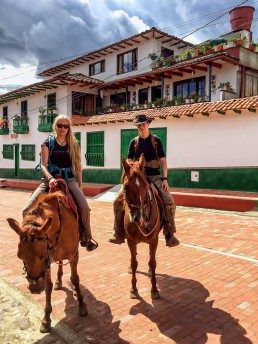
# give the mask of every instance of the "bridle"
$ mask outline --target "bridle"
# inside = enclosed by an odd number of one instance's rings
[[[22,274],[26,274],[26,279],[28,280],[29,284],[29,285],[34,284],[36,284],[40,278],[44,277],[47,272],[49,272],[51,263],[51,256],[53,257],[55,253],[58,243],[61,231],[62,225],[62,221],[61,214],[62,216],[61,207],[61,202],[59,198],[60,197],[57,197],[58,203],[58,213],[59,221],[60,225],[56,236],[54,245],[53,245],[51,240],[47,234],[41,237],[36,237],[36,238],[27,234],[20,237],[20,241],[22,242],[35,243],[42,241],[47,241],[47,252],[45,262],[45,267],[39,277],[35,278],[33,278],[29,275],[27,265],[23,262],[24,266],[23,267],[24,273]],[[29,221],[24,224],[25,225],[33,225],[36,227],[40,226],[39,225],[36,221]],[[77,250],[77,246],[75,251],[74,255],[75,254]],[[65,264],[61,264],[61,265],[65,265],[69,263],[69,262]],[[57,262],[56,263],[60,265],[60,264],[61,263]]]
[[[156,222],[154,226],[149,233],[145,234],[142,230],[140,226],[136,223],[135,222],[132,217],[132,209],[139,209],[141,213],[143,213],[147,219],[146,212],[147,209],[150,205],[150,210],[149,219],[151,218],[152,212],[152,195],[154,200],[156,208],[158,215],[159,209],[157,199],[154,191],[152,186],[150,185],[146,179],[145,175],[139,171],[140,172],[135,172],[141,175],[140,176],[140,177],[143,181],[144,182],[147,189],[146,194],[144,201],[140,204],[136,204],[131,202],[128,198],[127,191],[127,187],[124,188],[124,198],[129,208],[129,212],[130,222],[134,222],[137,226],[142,235],[146,237],[150,236],[156,228],[158,224],[159,216],[156,217]],[[127,173],[125,173],[125,177],[129,178],[130,177],[127,175],[131,172]],[[145,227],[149,227],[150,220],[146,225],[145,226]],[[134,168],[135,166],[131,167]]]

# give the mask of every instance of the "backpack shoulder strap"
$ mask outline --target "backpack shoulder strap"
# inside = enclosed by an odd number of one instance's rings
[[[157,136],[153,133],[151,133],[151,140],[153,148],[155,149],[156,155],[157,157]]]
[[[135,153],[138,147],[139,141],[139,136],[136,136],[134,139],[134,151]]]

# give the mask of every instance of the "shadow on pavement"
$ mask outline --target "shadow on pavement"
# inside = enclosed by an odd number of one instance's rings
[[[177,343],[184,339],[189,335],[189,339],[195,337],[198,344],[203,344],[208,342],[208,333],[214,334],[220,337],[220,342],[223,344],[230,343],[249,344],[253,343],[249,339],[245,337],[246,331],[231,314],[224,311],[218,308],[213,308],[214,300],[206,301],[209,296],[208,290],[200,283],[194,280],[174,277],[164,274],[156,274],[157,278],[157,282],[160,290],[160,300],[152,300],[152,304],[148,304],[143,298],[139,298],[139,303],[130,309],[130,314],[133,315],[140,313],[144,315],[157,325],[161,334],[172,339]],[[147,273],[136,271],[139,273],[148,276]]]
[[[78,303],[76,298],[74,298],[72,290],[65,287],[61,288],[66,294],[65,305],[66,303],[65,311],[66,315],[61,322],[67,326],[80,336],[81,340],[78,339],[78,343],[91,343],[98,344],[102,343],[109,344],[130,344],[118,336],[121,331],[119,327],[120,321],[113,322],[113,319],[110,308],[108,304],[97,300],[92,293],[81,285],[81,291],[88,308],[88,315],[83,317],[78,315]],[[42,344],[53,343],[46,340],[48,340],[48,335],[34,344]],[[55,331],[59,324],[59,323],[52,329]],[[72,344],[77,344],[76,341],[73,340]],[[49,335],[49,339],[50,341],[51,333]],[[69,344],[72,342],[68,340]]]

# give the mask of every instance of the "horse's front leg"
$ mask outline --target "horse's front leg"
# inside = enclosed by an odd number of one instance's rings
[[[132,272],[131,284],[132,286],[130,292],[130,298],[135,299],[139,297],[139,296],[136,284],[137,284],[136,274],[137,266],[138,268],[138,263],[136,258],[137,252],[137,247],[136,243],[131,240],[132,239],[127,239],[128,246],[130,250],[131,256],[131,274]]]
[[[62,289],[62,284],[63,268],[62,261],[59,261],[57,276],[57,278],[54,285],[54,290],[58,290]]]
[[[40,332],[45,333],[50,331],[51,325],[51,320],[50,315],[52,311],[51,299],[51,295],[53,287],[53,284],[51,278],[51,272],[49,267],[49,270],[46,271],[45,276],[45,293],[46,297],[45,310],[44,308],[45,313],[44,318],[43,318],[41,323]]]
[[[71,274],[71,278],[70,279],[73,286],[74,294],[74,296],[76,296],[79,303],[79,314],[80,316],[84,316],[88,314],[87,306],[84,301],[83,298],[81,291],[79,281],[80,283],[79,276],[77,270],[79,255],[78,250],[72,261],[70,261]]]
[[[151,295],[152,299],[159,299],[159,292],[156,285],[156,253],[158,245],[158,237],[157,240],[156,240],[149,244],[149,251],[150,255],[149,266],[149,270],[151,277],[151,285],[152,283]]]

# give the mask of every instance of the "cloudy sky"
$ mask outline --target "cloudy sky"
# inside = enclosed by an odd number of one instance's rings
[[[258,33],[258,1],[230,0],[224,1],[218,0],[93,0],[0,0],[0,93],[6,92],[18,87],[39,81],[36,75],[39,70],[46,69],[55,64],[59,64],[91,51],[95,50],[155,26],[155,27],[168,33],[196,44],[208,39],[215,38],[230,31],[230,27],[228,11],[239,4],[255,7],[254,20],[252,25],[253,39],[257,43]]]

